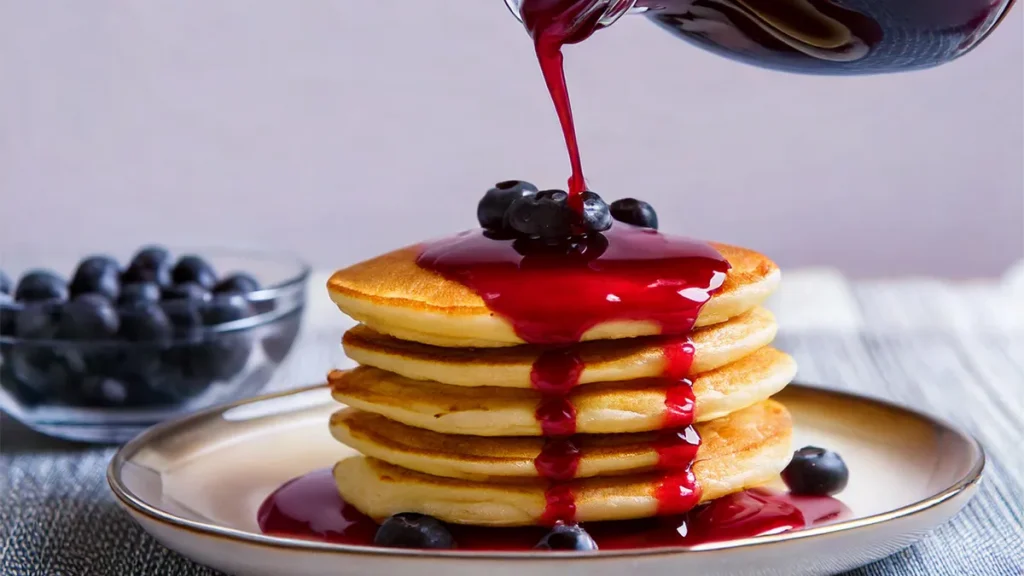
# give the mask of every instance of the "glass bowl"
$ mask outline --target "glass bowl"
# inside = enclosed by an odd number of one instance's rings
[[[210,301],[159,301],[158,306],[170,317],[192,306],[206,319],[208,309],[228,303],[244,313],[229,315],[230,321],[206,322],[158,341],[134,341],[116,338],[101,340],[70,340],[17,337],[16,322],[47,321],[58,323],[66,302],[25,304],[0,294],[0,409],[32,429],[48,435],[72,440],[102,443],[122,443],[155,423],[185,413],[260,393],[290,351],[300,328],[310,267],[289,255],[214,249],[172,250],[173,255],[199,254],[219,273],[247,272],[260,283],[257,290],[220,297]],[[15,283],[25,270],[44,269],[71,274],[78,257],[30,257],[30,251],[3,251],[0,266]]]

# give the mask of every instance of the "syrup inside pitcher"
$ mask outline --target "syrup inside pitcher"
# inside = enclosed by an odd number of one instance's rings
[[[715,53],[758,66],[800,73],[845,75],[893,72],[932,67],[952,60],[966,53],[988,36],[1009,10],[1015,0],[504,0],[517,19],[523,20],[524,4],[527,11],[577,14],[566,24],[575,28],[566,36],[584,38],[597,29],[609,26],[626,14],[643,15],[674,35]]]

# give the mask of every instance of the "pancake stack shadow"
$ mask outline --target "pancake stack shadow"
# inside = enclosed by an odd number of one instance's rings
[[[756,274],[732,263],[743,283],[723,289],[725,306],[713,306],[717,293],[703,310],[716,319],[685,335],[602,339],[555,347],[496,341],[480,346],[487,334],[473,334],[473,317],[466,318],[468,346],[458,346],[450,334],[430,337],[429,316],[376,311],[404,300],[382,298],[359,271],[368,262],[336,273],[329,284],[332,297],[342,310],[362,322],[343,336],[344,351],[361,366],[328,375],[333,397],[345,406],[333,415],[329,426],[334,437],[362,454],[338,462],[333,474],[344,499],[376,520],[401,512],[425,513],[447,522],[483,526],[515,526],[631,519],[683,513],[699,503],[774,481],[790,459],[792,424],[786,408],[769,398],[788,384],[797,372],[793,359],[770,346],[778,328],[772,313],[759,306],[778,282],[778,269],[760,262]],[[448,282],[420,271],[416,281]],[[501,322],[484,310],[487,322]],[[408,320],[397,327],[393,318]]]

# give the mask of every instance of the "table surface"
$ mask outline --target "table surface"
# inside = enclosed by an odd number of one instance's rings
[[[989,461],[979,493],[960,515],[905,551],[850,573],[854,575],[1024,575],[1024,450],[1020,450],[1024,427],[1024,269],[1020,268],[998,281],[951,283],[916,279],[850,282],[830,270],[804,270],[787,273],[782,289],[768,302],[781,322],[777,345],[797,358],[802,382],[881,397],[944,417],[966,428],[984,443]],[[216,574],[160,546],[118,509],[106,487],[104,472],[114,448],[86,446],[49,439],[30,431],[5,417],[0,424],[0,572],[6,576],[101,575],[206,576]],[[351,365],[339,348],[340,335],[349,324],[322,295],[324,276],[312,280],[306,322],[294,352],[278,372],[270,388],[281,389],[320,381],[328,368]]]

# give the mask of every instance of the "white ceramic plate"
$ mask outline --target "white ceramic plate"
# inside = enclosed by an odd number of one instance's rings
[[[328,415],[339,408],[322,386],[236,403],[156,426],[125,445],[112,459],[107,479],[120,504],[151,534],[168,547],[201,563],[237,576],[326,575],[420,576],[439,575],[501,575],[562,576],[577,574],[618,576],[631,573],[650,575],[813,575],[839,572],[874,561],[902,549],[957,513],[975,493],[984,467],[984,454],[977,441],[950,425],[930,417],[872,399],[793,384],[776,397],[788,406],[795,419],[795,446],[815,444],[840,452],[851,470],[849,485],[838,497],[853,511],[853,517],[838,523],[785,533],[691,547],[586,553],[417,551],[341,545],[261,535],[255,520],[262,500],[286,480],[330,465],[353,452],[332,439],[327,427]]]

